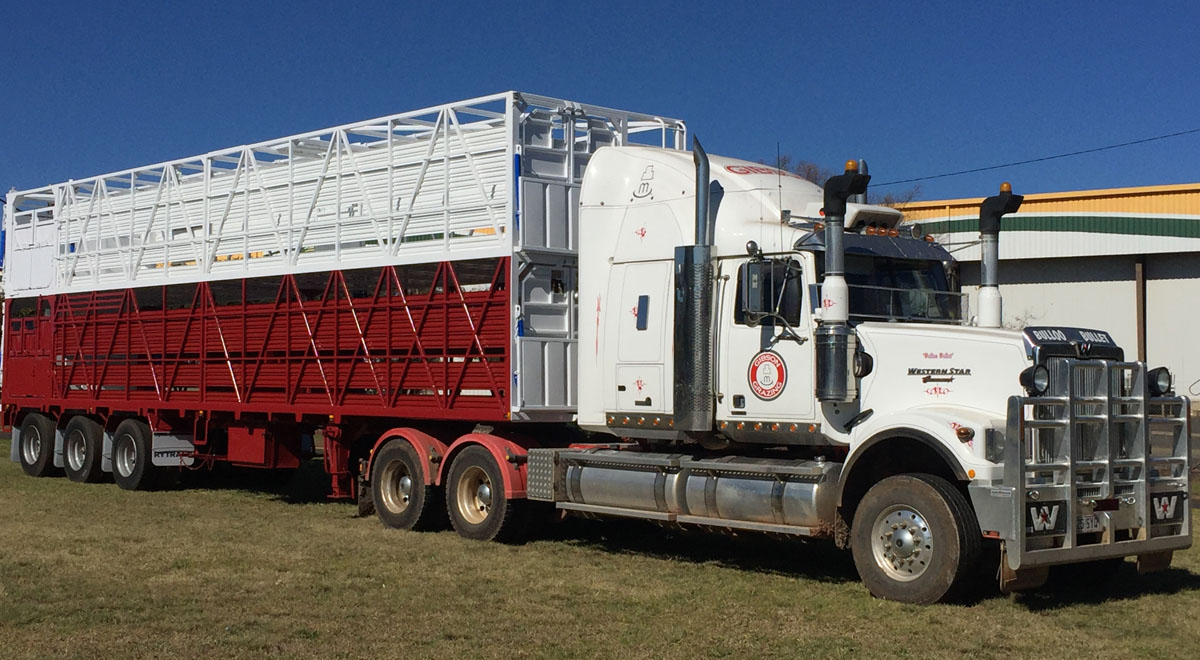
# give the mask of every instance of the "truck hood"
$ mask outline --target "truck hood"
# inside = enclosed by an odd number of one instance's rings
[[[860,349],[870,355],[873,361],[873,371],[860,381],[861,410],[871,409],[878,415],[922,407],[968,408],[1002,419],[1006,416],[1007,397],[1022,394],[1018,379],[1021,371],[1031,364],[1022,333],[1013,330],[928,324],[884,323],[861,323],[856,328]]]

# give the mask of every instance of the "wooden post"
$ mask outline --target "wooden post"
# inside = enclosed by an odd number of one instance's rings
[[[1135,263],[1136,311],[1137,351],[1137,359],[1144,362],[1146,358],[1146,349],[1147,343],[1146,332],[1147,328],[1145,304],[1146,300],[1145,255],[1140,255]]]

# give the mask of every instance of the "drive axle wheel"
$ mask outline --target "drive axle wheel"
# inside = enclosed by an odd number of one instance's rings
[[[70,480],[78,482],[98,482],[103,474],[101,468],[101,456],[103,437],[103,430],[100,424],[91,419],[81,416],[76,416],[71,418],[64,432],[63,459],[65,473]]]
[[[442,505],[442,492],[440,488],[427,484],[422,464],[414,448],[405,440],[394,440],[386,444],[377,454],[372,465],[371,494],[377,515],[386,526],[397,529],[425,531],[445,527],[445,510]]]
[[[134,419],[127,419],[118,426],[114,435],[112,454],[113,477],[118,486],[127,490],[149,490],[158,486],[158,477],[162,469],[153,465],[151,455],[152,443],[148,426],[142,422]]]
[[[38,413],[28,414],[20,427],[19,456],[23,471],[28,475],[37,477],[54,476],[60,473],[54,465],[55,424],[50,418]]]
[[[526,500],[510,500],[504,496],[504,483],[500,469],[489,451],[480,445],[466,448],[456,456],[450,470],[446,485],[447,493],[447,506],[453,528],[463,537],[476,540],[494,540],[504,542],[520,542],[526,533],[527,504]]]
[[[866,494],[856,510],[852,531],[852,552],[860,577],[873,595],[891,600],[923,604],[933,603],[952,598],[967,582],[981,554],[981,534],[973,512],[964,496],[947,481],[937,476],[925,474],[908,474],[890,477],[873,486]]]

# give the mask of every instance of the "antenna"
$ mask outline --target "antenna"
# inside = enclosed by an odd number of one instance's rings
[[[780,143],[777,139],[777,161],[776,165],[777,173],[779,196],[779,203],[781,211],[781,221],[782,219],[782,159],[781,154]]]

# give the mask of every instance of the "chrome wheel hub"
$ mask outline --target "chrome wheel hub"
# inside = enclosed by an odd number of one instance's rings
[[[40,432],[31,424],[22,437],[21,445],[23,457],[28,466],[36,463],[41,452],[41,439]]]
[[[86,444],[80,432],[74,432],[66,440],[65,452],[65,457],[71,469],[77,472],[82,470],[84,465],[86,450]]]
[[[932,559],[934,548],[934,537],[923,515],[911,507],[900,505],[895,505],[886,509],[877,517],[873,530],[873,555],[879,567],[894,580],[910,581],[918,578],[924,573]]]
[[[413,492],[413,481],[404,463],[398,459],[388,464],[384,469],[381,476],[379,485],[381,497],[386,508],[393,513],[401,513],[407,509],[411,500]]]
[[[463,472],[455,489],[455,499],[458,512],[468,523],[477,525],[485,522],[490,514],[493,498],[492,485],[487,474],[481,467],[471,466]]]
[[[130,477],[135,468],[137,461],[137,452],[136,443],[132,437],[125,435],[122,439],[118,439],[119,448],[114,453],[114,469],[123,477]]]

